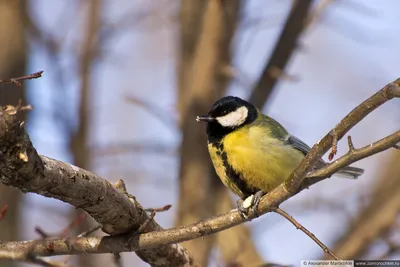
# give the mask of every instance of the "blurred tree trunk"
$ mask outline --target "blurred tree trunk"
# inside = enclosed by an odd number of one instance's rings
[[[21,76],[26,74],[26,54],[27,46],[23,16],[26,9],[26,2],[23,0],[8,1],[0,0],[0,67],[0,79],[4,79]],[[20,212],[22,196],[19,190],[0,184],[0,209],[7,203],[9,206],[8,211],[5,217],[0,223],[1,227],[0,236],[0,240],[19,240],[19,226],[23,223],[20,218],[21,210]],[[9,104],[16,105],[20,99],[26,104],[26,97],[24,89],[13,84],[0,84],[0,106]],[[16,263],[3,263],[2,267],[7,267],[16,266]],[[26,121],[26,112],[20,112],[20,119]]]
[[[216,234],[216,247],[220,250],[222,259],[225,263],[229,263],[233,266],[248,266],[250,267],[259,266],[264,263],[264,261],[258,252],[251,235],[250,229],[244,224],[226,230]],[[216,214],[221,214],[235,208],[228,190],[223,186],[221,182],[217,183],[218,177],[212,177],[216,182],[213,190],[210,195],[214,193],[214,203],[216,211]]]
[[[285,24],[282,30],[269,59],[266,63],[259,79],[255,86],[249,99],[249,101],[262,110],[262,108],[270,97],[277,83],[284,75],[285,68],[296,49],[300,36],[306,25],[314,0],[296,0],[292,2],[291,9],[285,22]]]
[[[185,115],[190,95],[188,92],[189,88],[187,87],[190,81],[193,59],[196,50],[198,39],[200,34],[204,11],[207,0],[196,0],[188,1],[182,0],[180,4],[180,47],[178,64],[177,68],[178,78],[178,106],[180,117],[180,124],[185,120]]]
[[[340,257],[346,259],[354,259],[369,258],[366,254],[371,245],[377,240],[383,237],[396,223],[396,219],[400,211],[400,153],[394,150],[388,163],[383,166],[381,176],[376,181],[375,185],[372,185],[371,198],[368,203],[360,212],[357,218],[354,219],[349,229],[337,240],[336,244],[332,250]]]
[[[86,24],[84,38],[80,52],[79,67],[79,76],[81,81],[80,88],[80,93],[78,107],[78,117],[79,123],[77,128],[71,137],[70,144],[70,151],[72,152],[73,164],[82,168],[89,170],[91,168],[90,164],[91,158],[90,151],[88,148],[90,117],[90,108],[92,104],[90,95],[91,91],[91,77],[96,48],[94,49],[100,25],[101,5],[100,0],[93,0],[88,2],[82,2],[82,5],[87,5],[88,9],[86,19]],[[99,266],[100,262],[98,256],[88,255],[81,255],[79,258],[79,265],[83,267],[92,266]],[[90,228],[94,225],[94,221],[89,216],[77,229],[78,232],[82,232]],[[82,215],[82,211],[73,209],[73,219]]]
[[[183,137],[181,148],[180,175],[180,192],[176,225],[184,225],[212,215],[211,201],[208,197],[210,193],[210,176],[211,172],[203,125],[196,123],[195,119],[196,115],[206,113],[213,101],[220,97],[220,93],[215,88],[215,75],[220,67],[221,47],[223,27],[223,10],[220,1],[208,0],[205,1],[181,1],[182,7],[181,24],[182,44],[181,69],[182,73],[179,73],[179,103]],[[184,243],[201,266],[207,266],[210,252],[213,246],[214,236],[198,240],[194,240]],[[197,26],[199,29],[193,28],[194,34],[190,32],[190,26]],[[195,21],[191,16],[195,16],[199,21]],[[203,6],[200,10],[195,7]]]
[[[177,225],[183,225],[220,213],[228,211],[234,207],[228,191],[219,180],[211,166],[206,144],[205,126],[195,122],[196,115],[203,114],[207,112],[213,102],[224,95],[226,88],[231,78],[223,74],[222,68],[230,65],[231,58],[230,51],[231,42],[235,32],[240,8],[240,1],[195,0],[197,1],[181,1],[181,36],[180,59],[178,65],[178,99],[181,123],[183,134],[183,142],[181,148],[180,183],[180,196],[178,212]],[[232,252],[238,247],[229,243],[233,240],[238,240],[242,241],[241,251],[247,251],[242,255],[251,255],[257,263],[262,262],[251,241],[249,230],[244,226],[240,226],[229,231],[232,238],[226,239],[224,234],[219,234],[218,245],[227,261],[233,256]],[[188,241],[185,245],[203,267],[208,265],[210,252],[215,242],[215,235],[201,240]],[[224,205],[218,205],[219,201]],[[251,263],[253,259],[248,259]]]

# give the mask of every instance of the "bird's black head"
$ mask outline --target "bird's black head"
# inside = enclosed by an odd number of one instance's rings
[[[257,118],[258,112],[257,108],[250,103],[240,98],[232,96],[228,96],[222,98],[215,102],[207,116],[198,116],[196,120],[199,121],[204,121],[208,122],[207,129],[208,138],[210,142],[220,141],[224,136],[241,127],[252,122]]]

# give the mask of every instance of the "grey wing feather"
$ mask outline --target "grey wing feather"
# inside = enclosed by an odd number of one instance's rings
[[[311,148],[301,140],[298,138],[292,135],[290,135],[287,141],[290,144],[295,148],[300,151],[305,155],[311,150]],[[322,160],[324,159],[320,159],[316,167],[318,168],[324,166],[326,163]]]
[[[302,152],[306,155],[311,149],[310,147],[298,138],[292,135],[290,135],[288,139],[288,142],[295,148]]]

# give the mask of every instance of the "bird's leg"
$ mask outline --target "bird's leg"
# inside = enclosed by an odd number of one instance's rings
[[[259,217],[258,211],[258,206],[260,202],[261,197],[264,195],[264,192],[260,190],[261,191],[257,191],[254,195],[250,195],[250,196],[244,199],[239,199],[237,202],[238,210],[240,214],[243,218],[248,219],[249,210],[251,210],[257,216],[255,217]]]
[[[262,197],[265,193],[261,190],[259,191],[258,191],[254,194],[251,202],[251,206],[250,206],[253,212],[255,213],[256,217],[259,217],[258,210],[258,206]]]
[[[237,203],[237,207],[240,215],[245,219],[248,219],[248,211],[249,211],[245,204],[244,203],[246,199],[245,200],[241,199],[238,199]]]

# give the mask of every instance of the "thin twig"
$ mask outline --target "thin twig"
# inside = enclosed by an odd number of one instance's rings
[[[42,75],[43,71],[39,71],[28,75],[15,78],[11,78],[6,80],[0,80],[0,83],[12,83],[20,87],[22,87],[22,83],[21,85],[20,81],[31,79],[36,79],[42,77]]]
[[[397,143],[400,141],[400,130],[382,139],[371,144],[358,149],[354,149],[349,151],[344,155],[331,164],[329,164],[322,168],[315,171],[308,175],[308,177],[328,177],[342,168],[362,159],[371,156],[388,149],[393,147]]]
[[[18,111],[33,110],[33,106],[31,105],[22,105],[22,101],[20,98],[16,107],[17,112]]]
[[[332,132],[332,139],[333,137],[332,143],[332,147],[330,148],[332,148],[331,152],[328,157],[329,160],[331,161],[337,153],[338,136],[337,135],[335,131],[335,128]]]
[[[351,137],[350,135],[347,137],[349,150],[350,152],[355,150],[355,148]]]
[[[399,150],[400,150],[400,145],[397,145],[397,144],[392,147]]]
[[[97,225],[86,231],[85,231],[78,235],[78,237],[86,237],[93,233],[94,232],[100,229],[101,229],[102,226],[100,225],[101,224]]]
[[[102,226],[100,224],[98,225],[97,225],[93,227],[88,230],[83,232],[76,237],[86,237],[93,233],[94,232],[100,229],[101,229]],[[73,255],[69,255],[65,257],[63,261],[66,264],[72,256]],[[70,241],[66,240],[66,242],[71,243]]]
[[[273,211],[279,214],[285,218],[290,222],[298,229],[300,230],[310,237],[314,242],[318,244],[324,252],[325,253],[330,255],[336,260],[342,260],[336,255],[325,245],[312,233],[303,226],[298,222],[290,215],[281,209],[279,208],[277,208]]]
[[[69,234],[70,231],[80,225],[86,220],[87,216],[87,214],[82,213],[78,216],[64,229],[62,231],[61,237],[66,238]]]
[[[156,118],[171,130],[176,131],[178,124],[177,120],[174,117],[173,112],[168,112],[162,108],[156,105],[144,100],[138,98],[133,96],[125,96],[126,101],[131,102],[129,103],[135,104],[143,108],[144,109]]]
[[[114,253],[113,256],[114,262],[116,267],[122,267],[122,263],[121,256],[119,253]]]
[[[3,109],[10,114],[15,114],[19,112],[19,111],[32,110],[33,108],[33,106],[31,105],[24,105],[24,107],[21,103],[21,101],[20,99],[18,103],[15,107],[11,105],[6,105]],[[21,122],[21,127],[24,126],[24,122]]]
[[[311,8],[314,1],[312,0],[304,0],[300,1],[294,1],[285,23],[271,55],[263,70],[261,75],[255,86],[249,99],[251,103],[260,108],[264,105],[266,100],[272,92],[276,84],[283,75],[276,75],[276,69],[280,74],[284,73],[287,63],[296,49],[300,35],[304,29],[305,23],[304,23],[309,14]]]
[[[42,239],[46,239],[55,237],[60,238],[67,238],[69,233],[71,230],[72,229],[78,226],[86,219],[87,215],[82,213],[82,214],[69,223],[70,224],[66,227],[60,232],[54,234],[50,234],[48,233],[40,227],[38,226],[35,227],[35,232],[40,235],[40,236]],[[97,228],[98,226],[94,227]]]
[[[156,213],[154,210],[149,216],[146,221],[142,224],[138,230],[139,233],[143,233],[144,232],[146,228],[152,220],[155,217]]]
[[[127,244],[130,244],[134,238],[135,238],[142,233],[143,233],[149,224],[154,218],[156,214],[156,212],[154,211],[152,211],[148,218],[143,223],[139,228],[138,230],[133,232],[129,238],[127,242]]]
[[[46,232],[38,226],[35,227],[35,231],[41,238],[42,239],[46,239],[50,237],[51,235]]]
[[[51,261],[43,258],[37,257],[31,253],[27,253],[26,256],[27,263],[28,262],[32,263],[45,267],[66,267],[66,265],[64,263],[60,262]]]
[[[169,204],[162,207],[158,208],[150,208],[144,209],[144,211],[152,213],[153,212],[164,212],[169,210],[172,206],[173,205]]]

